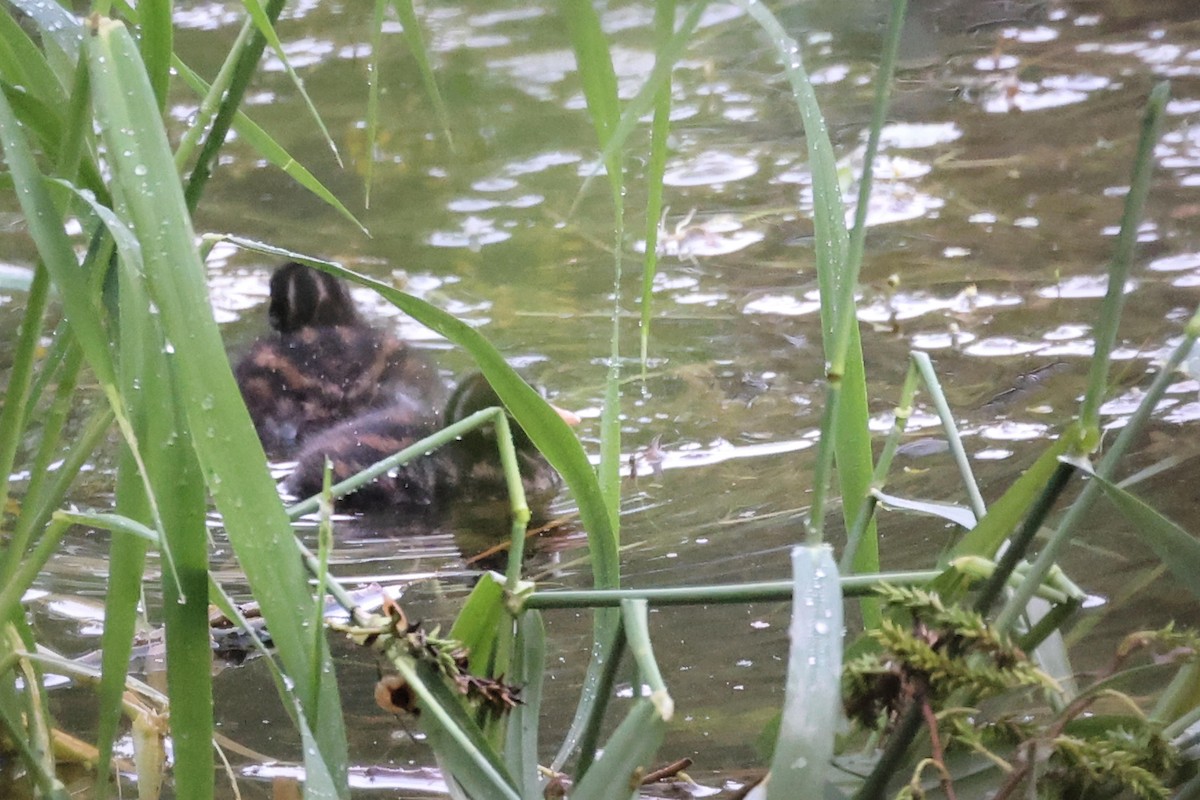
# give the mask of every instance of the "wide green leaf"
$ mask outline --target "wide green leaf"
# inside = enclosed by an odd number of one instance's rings
[[[1137,529],[1137,537],[1149,547],[1180,583],[1200,600],[1200,540],[1133,494],[1091,471],[1089,479],[1098,482],[1107,498]]]
[[[150,295],[160,313],[171,369],[204,482],[223,517],[232,544],[258,600],[287,671],[301,691],[300,700],[307,722],[317,737],[319,750],[305,752],[306,759],[319,758],[335,777],[340,793],[346,793],[346,746],[340,706],[327,650],[323,644],[315,651],[300,610],[311,604],[301,563],[295,556],[290,526],[265,464],[265,457],[235,383],[209,303],[203,267],[195,248],[191,222],[150,85],[131,38],[121,23],[97,19],[89,54],[98,114],[115,181],[122,187],[130,225],[141,243]],[[317,686],[317,697],[304,689]]]
[[[823,797],[830,769],[834,740],[841,714],[841,685],[843,621],[842,598],[836,563],[828,546],[793,548],[792,555],[794,589],[787,677],[780,729],[773,756],[766,796],[768,800]]]

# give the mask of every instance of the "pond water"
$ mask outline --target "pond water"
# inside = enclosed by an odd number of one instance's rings
[[[1124,320],[1106,423],[1118,426],[1200,298],[1200,31],[1193,0],[1041,2],[914,2],[871,210],[860,314],[874,427],[886,429],[911,348],[932,354],[987,499],[994,499],[1072,418],[1087,375],[1093,327],[1126,190],[1141,109],[1152,84],[1169,76],[1174,84]],[[364,121],[370,16],[368,4],[296,3],[279,29],[348,166],[338,169],[276,58],[256,82],[247,111],[353,209],[371,232],[370,238],[234,141],[196,217],[198,230],[234,233],[339,261],[419,295],[475,325],[560,404],[581,413],[584,446],[596,453],[612,294],[611,212],[602,180],[579,192],[597,156],[562,24],[553,2],[501,9],[484,1],[425,7],[421,14],[451,118],[455,148],[447,147],[396,22],[385,25],[381,124],[370,209],[363,210]],[[626,586],[664,586],[784,578],[807,504],[823,386],[805,147],[797,114],[776,59],[757,28],[732,6],[713,5],[675,74],[674,126],[666,180],[667,238],[656,286],[648,375],[631,363],[624,394],[624,449],[640,466],[625,484],[622,520]],[[651,633],[678,709],[661,758],[694,757],[693,777],[717,789],[761,763],[753,742],[782,700],[787,604],[655,610]],[[334,567],[339,576],[403,586],[409,617],[447,625],[480,570],[473,557],[503,536],[507,522],[476,517],[425,528],[379,517],[342,522]],[[1101,620],[1078,653],[1080,669],[1106,663],[1116,636],[1185,616],[1193,609],[1170,582],[1146,579],[1155,561],[1113,514],[1097,513],[1085,539],[1068,549],[1066,568],[1096,599],[1088,613]],[[857,171],[882,23],[866,0],[821,13],[799,4],[780,15],[801,44],[848,176]],[[377,666],[369,652],[336,649],[359,783],[417,794],[431,782],[429,751],[372,701]],[[51,643],[74,655],[98,646],[98,627],[85,605],[104,597],[103,539],[82,533],[44,579],[37,617]],[[1185,525],[1193,515],[1198,383],[1180,376],[1135,461],[1141,467],[1173,454],[1182,463],[1139,488],[1143,495]],[[298,744],[259,664],[252,661],[216,676],[221,733],[270,757],[291,759]],[[209,260],[213,302],[235,355],[266,328],[265,287],[274,262],[220,245]],[[550,696],[543,740],[551,749],[568,722],[587,654],[589,615],[548,611]],[[209,2],[178,9],[180,53],[201,74],[212,75],[239,25],[238,3]],[[530,566],[550,586],[587,586],[586,544],[564,496]],[[651,66],[650,7],[621,3],[605,11],[623,98],[630,98]],[[941,521],[884,511],[879,522],[886,569],[926,567],[954,533]],[[948,455],[919,446],[897,463],[891,493],[961,503],[964,495]],[[453,376],[470,368],[469,359],[368,293],[355,295],[377,326],[393,326]],[[630,240],[623,287],[625,354],[637,353],[638,242]],[[2,235],[9,262],[29,264],[31,246],[10,214]],[[219,544],[213,563],[232,594],[245,591],[227,548]],[[935,420],[923,405],[909,429],[912,441],[939,435]],[[103,464],[78,502],[105,505]],[[0,300],[0,326],[15,331],[20,294]],[[643,206],[638,163],[631,163],[629,209]],[[267,781],[246,780],[242,796],[266,796]],[[171,116],[189,118],[193,100],[179,95]],[[828,521],[840,544],[840,512]]]

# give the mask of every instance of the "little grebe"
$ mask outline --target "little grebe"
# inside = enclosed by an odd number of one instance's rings
[[[434,367],[390,334],[376,330],[362,321],[345,285],[332,276],[292,261],[277,269],[270,280],[269,320],[276,333],[257,340],[235,369],[236,378],[265,450],[274,455],[285,455],[315,433],[372,408],[388,407],[406,409],[413,421],[429,415],[443,395],[441,381]]]
[[[495,428],[486,424],[426,455],[417,458],[389,472],[338,501],[340,509],[377,510],[400,507],[431,507],[455,493],[476,496],[501,496],[505,490],[505,480],[499,457]],[[294,470],[285,483],[286,490],[296,497],[308,497],[321,491],[326,457],[332,464],[332,483],[337,483],[435,432],[439,426],[431,422],[413,422],[406,410],[389,408],[371,412],[336,426],[314,437],[303,449]],[[549,498],[558,487],[561,479],[515,421],[510,426],[522,481],[530,504]],[[463,380],[450,397],[444,415],[445,424],[452,424],[490,406],[503,406],[500,399],[482,374],[476,373]],[[571,412],[555,409],[570,425],[579,421]]]

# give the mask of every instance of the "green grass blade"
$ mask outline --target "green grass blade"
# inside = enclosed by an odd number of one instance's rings
[[[823,797],[832,759],[834,740],[841,714],[841,683],[843,623],[842,598],[837,568],[829,546],[792,548],[794,589],[787,680],[779,735],[773,754],[766,800]]]
[[[49,296],[49,276],[44,268],[39,267],[35,272],[17,337],[7,384],[4,391],[4,403],[0,413],[0,512],[8,507],[10,479],[25,426],[25,411],[29,399],[36,351],[42,330],[43,318]],[[7,575],[20,558],[27,545],[27,540],[10,539],[6,544],[1,573]]]
[[[610,50],[595,7],[587,0],[567,0],[561,10],[575,54],[585,100],[601,147],[607,146],[620,118],[617,83]],[[614,153],[604,160],[611,181],[620,181],[621,170],[618,154]]]
[[[112,412],[106,407],[96,408],[73,439],[64,456],[61,452],[62,435],[77,398],[78,378],[82,365],[82,354],[73,343],[66,353],[62,368],[56,371],[57,383],[52,401],[42,415],[42,436],[32,463],[31,475],[19,516],[14,526],[10,544],[27,540],[31,533],[44,527],[52,511],[61,504],[67,488],[94,451],[102,436],[111,428]],[[52,466],[55,461],[59,462],[56,469]]]
[[[217,160],[217,156],[224,143],[266,45],[266,39],[256,29],[243,46],[228,55],[233,62],[230,74],[228,89],[222,93],[219,107],[211,123],[186,185],[185,195],[188,211],[195,210]],[[285,0],[268,0],[266,15],[272,26],[278,18],[285,4]]]
[[[666,723],[654,705],[649,700],[638,700],[605,744],[603,752],[571,792],[571,800],[611,800],[624,797],[633,798],[639,795],[639,776],[661,745],[665,733]]]
[[[370,37],[371,56],[367,69],[368,94],[365,117],[365,162],[363,166],[364,184],[364,206],[369,208],[374,176],[378,133],[380,88],[382,80],[382,29],[385,15],[389,0],[375,0]]]
[[[814,500],[809,522],[809,540],[820,539],[823,522],[824,499],[834,458],[837,464],[846,529],[853,527],[853,515],[870,491],[872,459],[866,386],[858,326],[850,323],[838,326],[839,315],[853,315],[852,302],[839,304],[839,297],[853,298],[854,277],[848,269],[849,238],[834,152],[814,91],[800,56],[800,47],[762,3],[743,1],[739,3],[764,30],[780,57],[799,111],[806,137],[813,188],[813,214],[825,360],[834,366],[834,360],[844,353],[842,368],[831,372],[823,432],[814,479]],[[853,566],[856,572],[878,572],[879,560],[877,539],[873,522],[868,525],[856,553]],[[876,603],[865,600],[862,606],[865,625],[876,625],[880,618]],[[840,327],[846,338],[844,342],[834,341]]]
[[[12,575],[8,576],[0,591],[0,615],[7,620],[18,612],[20,602],[24,594],[33,583],[41,569],[57,549],[58,543],[66,533],[69,526],[67,523],[57,523],[50,526],[43,534],[34,548],[21,559]]]
[[[542,790],[539,779],[538,729],[542,706],[542,693],[545,674],[545,632],[541,613],[529,610],[518,618],[518,633],[510,681],[521,687],[521,703],[509,713],[504,752],[509,772],[519,780],[520,793],[524,800],[542,800]]]
[[[478,581],[458,614],[448,636],[460,642],[469,650],[469,670],[472,674],[496,677],[508,672],[507,665],[498,665],[494,670],[491,666],[493,654],[496,650],[496,640],[498,628],[502,620],[510,620],[504,606],[504,577],[492,572],[486,572]]]
[[[140,617],[138,609],[142,594],[142,585],[148,542],[132,535],[113,537],[109,550],[108,567],[109,581],[105,599],[104,626],[101,642],[102,656],[102,673],[97,695],[97,735],[98,761],[93,790],[100,800],[108,795],[113,746],[117,739],[121,719],[122,703],[135,633]]]
[[[1091,480],[1098,482],[1107,498],[1137,530],[1138,537],[1149,547],[1180,583],[1200,600],[1200,541],[1188,532],[1137,497],[1094,472],[1090,472]]]
[[[49,42],[73,65],[78,55],[83,39],[83,29],[79,19],[60,4],[40,2],[39,0],[9,0],[10,4],[18,9],[33,22],[42,35],[44,48]],[[63,75],[59,75],[59,83],[64,87],[70,82]],[[53,72],[57,65],[50,65]]]
[[[1137,240],[1138,230],[1154,167],[1154,154],[1169,94],[1169,83],[1164,81],[1154,86],[1143,113],[1141,132],[1128,194],[1125,200],[1121,224],[1113,257],[1108,270],[1108,285],[1094,331],[1094,348],[1087,390],[1081,407],[1080,418],[1087,429],[1099,429],[1099,409],[1108,386],[1110,356],[1114,346],[1125,296],[1125,287]]]
[[[51,277],[60,288],[65,312],[73,327],[81,347],[101,384],[114,384],[115,375],[110,354],[107,349],[108,336],[103,326],[98,309],[84,291],[71,290],[86,282],[79,280],[79,266],[70,242],[59,223],[61,216],[48,191],[12,108],[5,97],[0,92],[0,140],[3,144],[7,163],[18,188],[17,194],[32,237]]]
[[[996,620],[997,629],[1010,631],[1022,613],[1026,602],[1056,563],[1058,556],[1100,490],[1098,483],[1088,482],[1081,494],[1067,511],[1030,569],[1023,582],[1009,598]],[[1137,408],[1097,466],[1096,473],[1110,479],[1116,466],[1147,422],[1179,366],[1190,351],[1200,333],[1200,310],[1196,310],[1184,329],[1184,335],[1146,392]],[[1143,127],[1143,144],[1157,129],[1156,118],[1161,115],[1161,104],[1165,103],[1167,92],[1166,84],[1161,84],[1153,90]],[[1098,431],[1095,426],[1085,425],[1072,453],[1088,453],[1095,445]],[[1123,285],[1125,279],[1109,274],[1110,285]],[[1117,272],[1122,270],[1117,256],[1111,269]],[[1127,209],[1132,205],[1141,206],[1133,199],[1127,198]],[[1088,400],[1085,396],[1084,409],[1081,414],[1087,413]],[[1097,350],[1102,347],[1098,339]]]
[[[45,102],[60,106],[66,102],[66,94],[49,65],[43,52],[35,45],[26,32],[6,10],[0,14],[0,75],[11,85],[21,87],[24,92]]]
[[[174,577],[161,576],[168,690],[170,698],[173,768],[177,796],[204,800],[212,796],[214,785],[212,738],[214,725],[212,689],[211,651],[208,628],[206,494],[194,449],[164,444],[187,439],[166,355],[166,341],[155,317],[146,313],[149,305],[142,272],[122,257],[120,279],[122,369],[133,363],[134,373],[123,376],[140,440],[147,443],[145,459],[160,504],[165,538],[159,549],[171,554]],[[141,564],[135,552],[129,571]],[[117,186],[117,194],[123,196],[125,187]]]
[[[62,293],[63,304],[78,341],[112,408],[118,425],[135,458],[140,459],[136,437],[126,414],[123,399],[118,391],[112,357],[108,347],[108,334],[102,321],[98,304],[90,289],[90,280],[80,280],[81,272],[70,242],[61,226],[59,210],[49,193],[21,129],[6,98],[0,92],[0,142],[18,190],[18,199],[43,263]],[[161,531],[161,521],[143,464],[140,470],[149,496],[156,527]]]
[[[172,0],[139,0],[138,7],[141,32],[139,43],[143,61],[160,110],[164,109],[168,92],[173,49]]]
[[[339,167],[343,166],[339,151],[320,114],[308,94],[303,82],[292,67],[281,42],[274,28],[274,21],[258,0],[241,0],[258,32],[272,48],[282,64],[286,73],[299,93],[312,119],[331,150]]]
[[[1006,490],[1003,496],[993,503],[987,513],[951,552],[946,562],[964,556],[977,556],[993,558],[1006,537],[1014,530],[1058,467],[1060,457],[1074,446],[1071,435],[1062,435]]]
[[[589,0],[570,0],[561,7],[573,48],[583,92],[601,150],[607,153],[603,160],[608,178],[614,209],[614,301],[608,370],[604,404],[602,409],[599,478],[600,488],[609,512],[611,529],[619,532],[620,470],[620,355],[621,279],[623,243],[623,190],[622,151],[606,152],[620,119],[617,83],[610,50],[596,10]]]
[[[233,119],[233,127],[242,139],[265,159],[293,179],[301,186],[335,210],[365,234],[369,235],[366,228],[349,209],[304,166],[247,115],[238,110]],[[176,60],[175,67],[181,77],[202,97],[208,88],[204,81],[182,61]]]
[[[453,151],[453,140],[448,112],[437,84],[434,72],[431,66],[420,23],[417,17],[411,0],[393,0],[393,5],[401,21],[403,32],[411,54],[416,61],[427,94],[434,107],[435,113],[448,143]],[[368,143],[373,144],[372,138]]]
[[[171,354],[171,371],[201,472],[223,518],[233,546],[261,605],[280,656],[296,687],[301,687],[300,706],[320,745],[316,751],[305,751],[305,760],[320,759],[336,778],[339,794],[346,791],[346,746],[340,706],[326,647],[314,652],[302,611],[311,604],[301,563],[294,557],[292,533],[228,363],[220,335],[212,316],[203,269],[194,245],[194,235],[172,157],[149,84],[131,37],[121,23],[97,20],[89,53],[98,116],[115,180],[120,185],[132,228],[141,243],[150,295],[158,309],[167,342],[188,343]],[[303,690],[314,685],[321,687],[315,698]]]
[[[621,612],[629,651],[638,670],[638,684],[644,684],[652,691],[649,699],[665,722],[669,722],[674,712],[674,702],[669,693],[654,655],[648,627],[648,602],[643,599],[628,599],[621,601]]]
[[[671,34],[669,26],[666,31],[670,35],[668,39],[655,47],[655,63],[649,75],[633,99],[629,101],[606,140],[602,140],[601,162],[608,165],[614,158],[619,159],[621,151],[630,135],[636,130],[643,117],[654,108],[663,86],[669,83],[673,67],[682,56],[708,4],[706,0],[700,0],[689,7],[678,28]],[[582,183],[577,197],[568,215],[573,216],[580,201],[590,184],[593,176],[589,175]]]
[[[488,743],[483,733],[467,713],[461,700],[448,689],[443,679],[429,664],[422,662],[415,663],[404,657],[391,661],[419,699],[421,728],[426,732],[431,746],[445,767],[443,771],[448,781],[452,778],[462,785],[470,797],[503,800],[519,800],[519,796],[500,757]]]
[[[987,509],[970,465],[968,457],[948,402],[942,389],[931,359],[926,352],[913,351],[910,357],[920,373],[941,422],[943,431],[946,437],[951,455],[957,467],[972,509],[977,519],[986,516]]]
[[[640,355],[644,379],[647,368],[650,329],[652,314],[653,283],[657,270],[658,233],[663,204],[663,180],[667,158],[667,140],[670,127],[671,85],[669,71],[662,86],[658,87],[654,97],[654,113],[651,130],[650,151],[646,172],[647,195],[645,221],[646,226],[641,299]],[[673,30],[676,8],[676,0],[657,0],[655,8],[656,64],[664,58],[664,50],[670,40]]]

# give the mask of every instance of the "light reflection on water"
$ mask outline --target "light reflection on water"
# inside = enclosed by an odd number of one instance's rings
[[[988,500],[994,499],[1074,412],[1092,351],[1090,335],[1126,187],[1141,104],[1153,77],[1200,74],[1187,29],[1063,4],[1037,24],[936,38],[944,57],[901,73],[872,198],[861,301],[873,431],[886,431],[911,346],[932,351]],[[782,578],[787,544],[798,539],[823,388],[807,153],[777,65],[757,35],[726,6],[710,6],[703,37],[676,71],[665,223],[647,382],[626,385],[624,538],[628,585]],[[236,232],[345,262],[466,318],[570,407],[599,409],[607,347],[612,238],[603,178],[578,197],[581,179],[596,173],[591,131],[553,8],[494,9],[431,8],[427,36],[449,94],[457,150],[449,152],[400,44],[397,24],[386,28],[385,93],[372,208],[361,212],[361,167],[336,173],[285,77],[271,70],[256,83],[255,117],[358,213],[375,236],[367,241],[236,142],[200,213],[200,228]],[[764,604],[748,608],[664,609],[654,614],[656,646],[677,697],[689,699],[672,744],[715,772],[755,761],[749,746],[781,686],[786,607]],[[1126,287],[1130,308],[1117,354],[1120,382],[1102,411],[1106,426],[1119,426],[1137,405],[1147,366],[1160,357],[1197,300],[1200,198],[1200,98],[1179,95],[1170,105],[1137,268]],[[479,567],[467,559],[489,537],[444,529],[421,532],[363,519],[340,526],[338,573],[403,586],[416,616],[448,623]],[[349,19],[311,3],[287,24],[287,50],[344,151],[361,133],[365,67],[366,18]],[[854,197],[874,54],[854,46],[853,24],[833,34],[799,32],[830,121],[847,199]],[[263,330],[265,282],[273,263],[219,245],[209,260],[213,302],[234,351]],[[371,710],[372,661],[345,645],[338,652],[363,760],[410,767],[428,763],[423,748],[391,738],[396,722]],[[585,614],[548,614],[557,706],[572,703],[590,624]],[[926,566],[952,533],[889,511],[882,519],[890,568]],[[939,501],[962,501],[949,459],[935,448],[906,458],[889,491]],[[586,546],[569,524],[542,544],[533,567],[555,586],[587,584]],[[368,317],[431,350],[449,375],[468,368],[465,358],[373,296],[355,291]],[[104,591],[94,572],[99,536],[80,536],[81,558],[60,561],[48,583],[84,594]],[[235,5],[179,10],[182,48],[195,49],[206,32],[239,24]],[[1197,422],[1196,384],[1182,379],[1158,412],[1165,438],[1189,454],[1174,428]],[[630,97],[650,67],[649,37],[636,36],[615,51],[621,94]],[[1137,561],[1072,552],[1086,575],[1111,575],[1115,586],[1133,575]],[[990,400],[1037,368],[1061,359],[1067,368],[1000,408]],[[640,32],[649,22],[648,8],[625,5],[605,17],[608,31]],[[630,223],[625,293],[638,292],[642,225]],[[242,733],[272,741],[261,706],[250,705]],[[910,425],[911,439],[936,437],[937,421],[922,405]],[[236,592],[241,578],[230,556],[217,558],[218,575]],[[598,413],[589,413],[580,432],[589,451],[597,453]],[[1157,624],[1174,606],[1156,596],[1141,609]],[[217,683],[230,706],[243,672]],[[644,201],[634,180],[627,203],[634,214]],[[632,321],[623,331],[630,356],[638,333]],[[183,97],[176,118],[195,113]],[[192,53],[199,68],[213,53]]]

